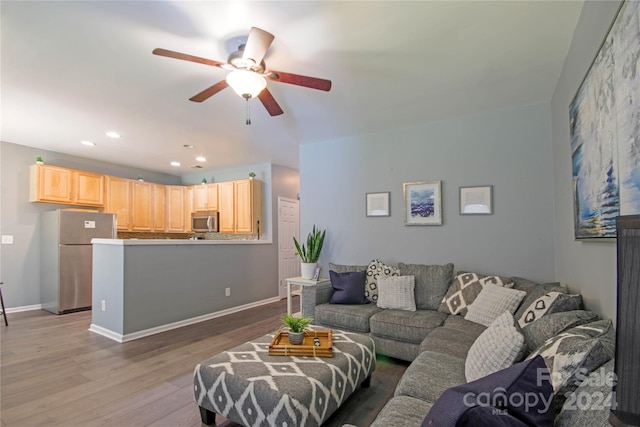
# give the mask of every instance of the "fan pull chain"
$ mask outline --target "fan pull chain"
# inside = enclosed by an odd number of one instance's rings
[[[246,125],[251,125],[250,110],[250,105],[249,103],[250,97],[247,97],[246,100]]]

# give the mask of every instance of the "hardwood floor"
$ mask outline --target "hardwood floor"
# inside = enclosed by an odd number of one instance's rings
[[[42,310],[9,314],[9,327],[0,326],[0,423],[1,427],[54,426],[118,426],[189,427],[202,426],[193,391],[193,369],[197,363],[215,354],[277,329],[280,325],[280,315],[286,311],[286,300],[122,344],[88,331],[91,320],[91,311],[56,316]],[[392,394],[408,363],[379,357],[370,388],[357,390],[349,399],[324,425],[334,427],[349,423],[361,427],[369,425]],[[238,426],[233,422],[216,417],[217,425]]]

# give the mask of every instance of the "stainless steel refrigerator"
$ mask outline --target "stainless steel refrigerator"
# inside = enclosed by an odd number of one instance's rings
[[[58,314],[90,309],[92,302],[92,248],[91,239],[96,238],[116,238],[116,216],[112,214],[84,211],[77,209],[59,209],[43,213],[41,224],[41,289],[42,309]]]

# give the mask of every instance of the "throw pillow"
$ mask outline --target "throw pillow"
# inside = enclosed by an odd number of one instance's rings
[[[468,308],[467,313],[464,318],[473,322],[488,326],[499,316],[506,311],[512,314],[517,308],[526,293],[525,292],[506,288],[488,283],[483,286],[481,291],[473,302]]]
[[[548,314],[566,311],[577,310],[582,308],[582,299],[581,295],[573,295],[557,292],[549,292],[532,302],[525,310],[519,319],[519,325],[523,327]]]
[[[454,265],[450,263],[443,265],[430,265],[397,263],[401,276],[410,275],[415,276],[415,300],[417,309],[422,309],[437,310],[453,279]]]
[[[470,348],[465,361],[465,378],[470,382],[513,365],[516,361],[522,357],[524,346],[524,338],[517,325],[513,316],[510,312],[506,311],[493,321],[485,331],[481,333]]]
[[[366,272],[364,271],[339,273],[331,270],[329,271],[331,283],[334,292],[330,300],[330,304],[365,304],[369,302],[364,296],[364,291]]]
[[[376,259],[371,261],[367,268],[366,275],[365,291],[364,294],[367,299],[372,302],[377,302],[378,296],[378,279],[384,277],[399,276],[400,274],[399,269],[394,267],[389,266],[383,263],[380,260]]]
[[[506,413],[518,419],[527,426],[546,427],[553,426],[555,410],[551,397],[553,392],[549,379],[548,370],[542,357],[536,357],[484,377],[478,380],[447,389],[435,403],[423,421],[422,426],[454,427],[464,414],[471,408],[478,407],[490,407],[498,425],[501,414]]]
[[[437,311],[445,312],[443,313],[466,315],[468,306],[473,302],[482,289],[482,286],[486,283],[490,283],[507,288],[513,288],[513,283],[508,277],[482,275],[474,273],[464,272],[459,272],[456,276],[443,299]]]
[[[561,333],[547,340],[544,345],[532,353],[528,358],[533,358],[537,356],[542,356],[550,372],[552,384],[558,409],[562,407],[565,397],[574,390],[587,375],[614,356],[615,336],[611,320],[602,320],[578,326]]]
[[[554,292],[567,293],[568,291],[566,287],[557,282],[539,284],[516,277],[512,277],[514,284],[513,289],[526,290],[527,295],[518,309],[515,314],[515,318],[519,319],[532,302],[549,292]]]
[[[534,322],[522,327],[522,332],[524,336],[527,352],[531,352],[543,345],[546,341],[559,333],[571,328],[598,320],[598,316],[593,312],[581,310],[568,311],[549,314]]]
[[[415,280],[414,276],[395,276],[393,277],[383,277],[378,279],[378,295],[377,306],[381,308],[411,311],[416,311],[416,305],[414,293],[415,285]]]

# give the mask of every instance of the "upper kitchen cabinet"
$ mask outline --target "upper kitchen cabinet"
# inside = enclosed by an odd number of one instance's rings
[[[133,231],[151,231],[154,226],[154,211],[153,213],[154,202],[153,198],[154,192],[153,184],[139,181],[131,181],[131,208],[130,212],[131,216],[131,220],[130,229]]]
[[[166,227],[166,208],[165,204],[166,194],[166,186],[159,184],[152,184],[153,188],[153,216],[154,218],[152,230],[154,231],[161,232],[165,231]]]
[[[185,220],[187,213],[185,206],[186,199],[185,194],[185,187],[181,186],[166,185],[166,209],[167,225],[166,232],[183,232],[188,231],[187,226],[187,221]]]
[[[123,178],[108,176],[107,181],[106,201],[105,212],[116,214],[117,220],[117,229],[120,230],[126,231],[130,229],[130,223],[131,189],[131,180]]]
[[[218,183],[211,183],[209,184],[202,184],[193,186],[194,192],[194,203],[195,211],[210,211],[218,209]]]
[[[104,205],[105,179],[103,175],[48,165],[38,164],[30,166],[30,201],[52,203],[100,207]]]
[[[246,234],[258,234],[260,231],[260,227],[262,219],[262,190],[260,181],[252,179],[241,180],[218,183],[219,199],[218,209],[219,211],[219,225],[221,233]]]

